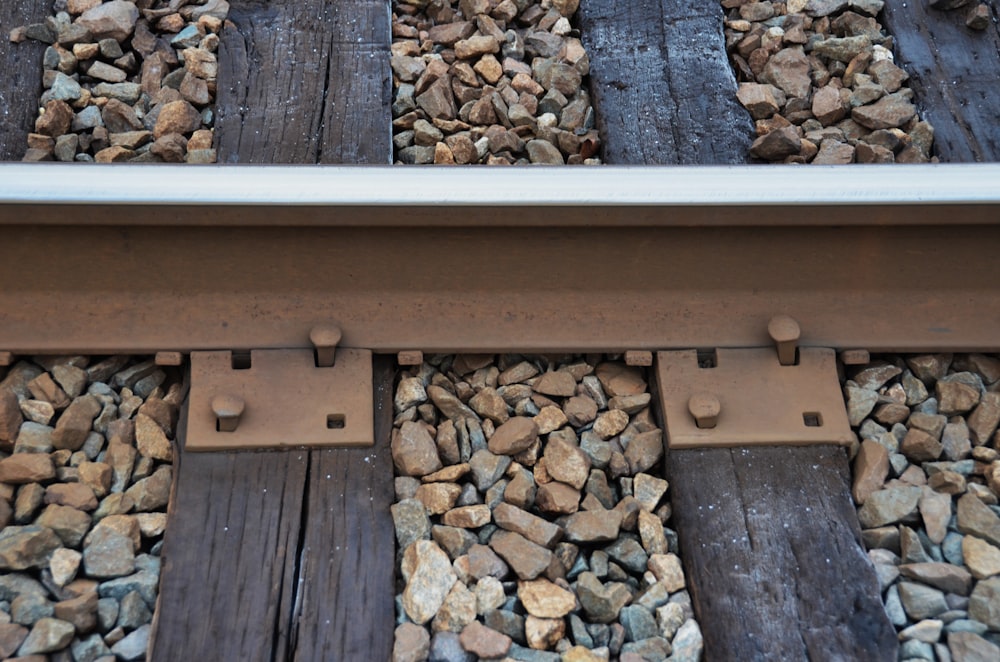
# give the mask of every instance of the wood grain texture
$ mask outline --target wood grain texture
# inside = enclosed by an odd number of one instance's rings
[[[754,131],[747,112],[736,102],[736,81],[726,57],[721,4],[699,0],[651,0],[643,2],[622,2],[618,0],[592,0],[580,4],[578,16],[583,40],[590,57],[592,95],[604,148],[604,160],[611,164],[745,164]]]
[[[942,12],[930,8],[929,3],[910,0],[886,0],[882,16],[884,25],[895,41],[896,64],[910,73],[909,86],[914,90],[916,103],[923,119],[929,121],[935,129],[934,154],[943,162],[1000,162],[1000,26],[994,21],[985,31],[977,32],[965,27],[966,12],[977,2],[954,11]],[[1000,7],[992,2],[994,17]]]
[[[46,45],[39,42],[27,40],[19,44],[10,43],[8,36],[10,30],[20,26],[41,21],[51,13],[52,0],[1,0],[0,5],[0,161],[20,161],[27,148],[27,134],[33,130],[37,109],[36,104],[42,90],[42,58]]]
[[[375,446],[371,448],[312,450],[303,541],[300,554],[298,609],[293,618],[293,628],[296,634],[293,659],[302,662],[317,660],[390,660],[392,651],[394,626],[394,564],[395,542],[390,510],[393,499],[393,474],[390,446],[392,422],[393,361],[391,355],[381,355],[374,358],[375,412]]]
[[[297,550],[309,454],[304,451],[245,453],[182,453],[164,542],[162,575],[155,639],[152,646],[153,660],[229,659],[266,661],[285,658],[296,579]]]
[[[898,645],[894,629],[885,616],[874,571],[863,550],[855,511],[849,493],[847,457],[843,449],[831,445],[793,448],[770,447],[669,451],[666,472],[671,486],[674,516],[695,610],[704,634],[706,660],[895,660]]]
[[[389,66],[390,27],[387,0],[246,0],[233,2],[227,27],[221,37],[217,104],[217,144],[219,163],[363,163],[389,164],[391,156],[391,76]]]

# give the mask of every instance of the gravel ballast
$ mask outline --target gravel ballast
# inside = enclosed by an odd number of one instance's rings
[[[458,0],[394,0],[391,68],[393,73],[393,143],[396,163],[409,164],[597,164],[600,145],[587,85],[590,61],[572,21],[580,0]]]
[[[836,165],[852,163],[923,163],[932,161],[933,126],[921,120],[913,93],[906,85],[909,75],[894,64],[893,42],[877,19],[883,0],[790,0],[786,2],[721,0],[726,13],[725,34],[727,49],[739,85],[737,97],[756,123],[756,136],[749,155],[758,161]]]
[[[1000,459],[997,426],[1000,415],[1000,357],[980,354],[933,354],[884,357],[850,372],[845,387],[849,415],[861,441],[853,461],[853,492],[869,555],[876,568],[888,616],[899,632],[900,644],[899,660],[977,661],[1000,660]]]
[[[230,7],[226,0],[102,0],[55,0],[53,15],[43,22],[15,28],[8,34],[11,41],[36,40],[48,44],[43,61],[43,87],[34,132],[28,136],[24,161],[43,161],[121,163],[215,163],[216,157],[213,131],[219,37]]]
[[[392,445],[397,500],[392,509],[398,544],[397,630],[394,660],[468,660],[498,658],[518,660],[698,660],[701,653],[701,633],[693,614],[670,517],[667,480],[662,479],[663,435],[652,414],[646,376],[641,369],[602,357],[457,356],[434,356],[418,368],[403,372],[396,389],[396,416]]]
[[[160,570],[160,552],[172,482],[173,439],[179,408],[186,395],[178,379],[150,361],[118,356],[101,359],[75,357],[37,357],[0,370],[0,613],[0,658],[40,655],[42,659],[86,661],[144,659],[157,598]]]

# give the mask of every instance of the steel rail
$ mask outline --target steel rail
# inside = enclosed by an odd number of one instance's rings
[[[257,166],[195,167],[78,166],[0,164],[0,350],[17,353],[90,352],[309,347],[308,330],[320,322],[341,326],[344,345],[382,351],[581,351],[759,346],[768,343],[767,322],[773,314],[788,314],[800,321],[803,345],[879,350],[997,350],[1000,343],[1000,164],[841,167],[555,168],[515,169]]]

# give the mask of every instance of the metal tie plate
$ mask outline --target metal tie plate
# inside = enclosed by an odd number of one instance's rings
[[[370,350],[338,348],[334,366],[317,367],[313,349],[251,350],[248,365],[240,365],[229,351],[192,352],[190,402],[185,449],[195,451],[341,446],[366,446],[374,444],[374,420],[372,358]]]
[[[850,426],[837,372],[835,351],[827,348],[798,348],[798,363],[782,366],[774,347],[743,349],[717,349],[713,361],[700,360],[697,350],[667,351],[657,353],[657,377],[669,448],[727,447],[749,445],[792,445],[831,444],[848,445],[856,439]]]

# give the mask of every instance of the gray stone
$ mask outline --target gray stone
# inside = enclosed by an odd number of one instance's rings
[[[114,579],[101,583],[98,588],[100,598],[114,598],[119,601],[132,591],[138,591],[151,609],[155,607],[159,577],[159,573],[149,570],[141,570],[131,575]],[[139,556],[136,560],[136,565],[139,566]]]
[[[431,641],[428,659],[428,662],[472,662],[476,659],[474,654],[465,651],[461,644],[459,634],[452,632],[442,631],[436,633]]]
[[[82,639],[75,640],[71,646],[71,650],[74,662],[93,662],[101,657],[111,655],[111,649],[107,647],[103,639],[100,635],[95,633]]]
[[[117,625],[128,631],[136,629],[151,622],[152,618],[152,613],[145,603],[144,599],[136,590],[127,594],[121,601],[118,616]]]
[[[659,632],[653,614],[645,607],[638,605],[631,605],[621,609],[619,616],[620,622],[625,628],[627,641],[635,642],[652,637],[658,636]]]
[[[698,662],[701,658],[703,647],[703,637],[698,623],[694,619],[689,619],[680,627],[672,641],[672,649],[671,660],[675,662]]]
[[[617,619],[620,611],[633,597],[626,584],[615,582],[602,584],[592,572],[582,572],[579,577],[575,586],[579,600],[590,621],[600,623],[610,623]]]
[[[151,628],[151,625],[143,625],[129,634],[112,646],[111,651],[118,659],[129,661],[143,659],[147,650]]]
[[[397,542],[400,550],[404,550],[411,544],[417,540],[430,539],[431,535],[431,523],[424,506],[419,500],[410,498],[399,501],[391,506],[391,512],[394,524]]]
[[[898,586],[900,601],[908,616],[916,621],[934,617],[948,609],[943,592],[933,588],[912,582],[901,582]]]
[[[623,567],[636,574],[642,574],[646,569],[648,557],[641,544],[628,534],[624,534],[611,544],[605,548],[606,553]]]
[[[83,563],[86,574],[91,577],[98,578],[110,578],[126,576],[132,573],[135,568],[135,559],[132,540],[127,536],[109,527],[99,526],[87,535],[83,552]]]
[[[920,487],[913,487],[895,487],[876,491],[870,495],[858,512],[859,520],[864,528],[873,528],[894,523],[916,514],[922,492]]]
[[[28,626],[33,626],[39,619],[54,616],[54,605],[42,595],[34,593],[26,593],[15,598],[10,604],[10,615],[11,621],[17,624]]]
[[[993,631],[1000,631],[1000,577],[995,577],[978,582],[969,600],[969,613],[970,617],[985,624]]]
[[[507,455],[499,455],[485,449],[475,451],[469,461],[475,486],[481,492],[485,492],[504,475],[513,460]]]

